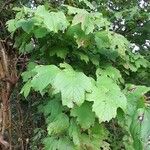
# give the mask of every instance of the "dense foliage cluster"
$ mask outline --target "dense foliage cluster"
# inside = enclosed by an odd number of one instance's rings
[[[24,85],[21,92],[26,98],[30,93],[39,92],[43,98],[42,102],[38,107],[38,112],[44,114],[47,131],[47,135],[42,140],[45,150],[97,150],[102,149],[107,150],[111,149],[142,150],[150,150],[150,112],[149,101],[145,94],[150,91],[150,87],[144,83],[135,85],[136,81],[135,76],[138,72],[146,74],[150,66],[149,60],[138,52],[132,52],[131,43],[136,43],[136,39],[130,40],[130,35],[124,35],[123,30],[117,31],[117,26],[114,21],[115,16],[118,20],[122,17],[127,20],[126,31],[130,28],[131,21],[135,14],[137,7],[117,13],[111,17],[104,11],[98,11],[104,8],[102,4],[100,8],[86,0],[81,0],[73,6],[71,2],[68,5],[62,4],[58,7],[50,7],[47,5],[40,5],[34,8],[29,8],[24,6],[20,8],[13,8],[16,13],[15,18],[8,21],[7,24],[8,30],[15,39],[14,47],[19,49],[19,53],[26,55],[30,58],[26,70],[22,74]],[[113,140],[110,124],[113,124],[122,130],[121,144],[113,145]],[[116,8],[110,4],[110,7]],[[145,19],[148,19],[145,14]],[[139,79],[138,74],[136,79]]]

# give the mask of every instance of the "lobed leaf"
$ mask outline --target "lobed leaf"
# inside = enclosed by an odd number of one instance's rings
[[[116,117],[117,112],[117,108],[121,108],[124,110],[126,110],[126,105],[127,101],[125,96],[124,95],[121,91],[118,85],[111,79],[105,76],[99,76],[96,83],[97,86],[93,89],[92,93],[88,94],[87,95],[87,99],[88,101],[92,101],[94,102],[93,107],[93,109],[92,109],[96,114],[99,120],[99,122],[110,121],[111,119]]]
[[[87,129],[94,125],[95,119],[95,115],[93,111],[92,113],[92,105],[90,103],[86,102],[84,102],[80,107],[76,106],[71,110],[71,116],[77,117],[77,123],[80,124],[81,128],[86,129]]]

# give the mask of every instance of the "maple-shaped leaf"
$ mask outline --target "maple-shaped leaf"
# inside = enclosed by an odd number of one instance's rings
[[[99,124],[98,120],[97,122],[96,120],[95,123],[93,127],[91,128],[90,129],[90,134],[95,137],[97,137],[103,139],[107,139],[108,135],[108,131],[107,130],[103,124]]]
[[[98,31],[100,32],[96,32],[95,35],[95,40],[98,50],[97,50],[100,54],[104,55],[110,59],[114,60],[114,58],[115,60],[117,56],[118,58],[118,54],[116,50],[114,49],[110,49],[111,43],[109,36],[110,32],[108,31]]]
[[[70,26],[67,31],[67,36],[69,36],[69,38],[75,39],[77,44],[78,44],[78,48],[81,47],[86,47],[90,45],[93,39],[93,35],[90,34],[86,35],[85,33],[81,28],[80,24],[76,24],[78,25]]]
[[[108,35],[111,42],[111,49],[116,49],[118,53],[119,55],[120,53],[121,58],[123,55],[123,58],[126,54],[125,53],[126,51],[129,47],[129,41],[123,36],[119,34],[115,33],[112,32],[112,33]]]
[[[68,27],[69,23],[66,18],[66,17],[63,12],[51,12],[47,14],[44,16],[44,21],[43,21],[46,26],[49,30],[55,32],[56,34],[59,30],[63,31]]]
[[[40,26],[42,23],[42,25],[46,27],[49,31],[52,31],[56,33],[61,30],[62,31],[64,31],[67,27],[69,24],[69,22],[68,22],[64,13],[60,11],[58,12],[50,12],[43,6],[38,6],[36,10],[35,11],[35,16],[36,20],[38,20]],[[43,25],[42,22],[43,23],[45,24]]]
[[[103,76],[107,76],[114,80],[116,83],[118,80],[121,81],[123,80],[121,74],[119,70],[114,67],[110,65],[107,65],[103,67],[103,70],[102,68],[98,68],[96,72],[97,76],[102,75]]]
[[[100,31],[95,34],[95,41],[98,48],[98,50],[101,54],[105,55],[110,58],[111,56],[111,59],[114,59],[119,56],[124,58],[126,54],[125,52],[126,52],[129,47],[129,42],[126,38],[119,34],[109,31]]]
[[[96,85],[93,90],[92,93],[88,94],[87,95],[87,99],[88,101],[92,101],[94,102],[93,106],[93,110],[96,114],[99,119],[99,122],[110,121],[111,119],[116,117],[117,112],[117,108],[121,107],[124,111],[126,108],[126,102],[127,104],[126,98],[122,92],[121,91],[119,87],[113,80],[108,77],[104,76],[99,76],[97,80]]]
[[[81,23],[81,28],[84,32],[85,30],[85,34],[88,34],[93,32],[94,28],[94,22],[92,21],[93,19],[89,13],[80,13],[76,15],[75,16],[72,21],[72,26],[76,25],[80,23]]]
[[[85,75],[85,74],[81,72],[77,72],[75,71],[71,68],[67,68],[61,71],[61,72],[57,74],[53,84],[54,88],[55,89],[61,92],[62,100],[62,104],[68,106],[70,108],[72,108],[74,105],[74,103],[80,106],[85,100],[85,93],[87,92],[91,92],[92,85],[91,82],[90,78]]]
[[[47,150],[75,150],[75,148],[73,144],[70,140],[69,138],[64,136],[59,138],[57,137],[51,136],[53,137],[48,137],[44,139],[44,142],[43,142],[45,146],[44,149]]]
[[[93,137],[85,133],[81,134],[81,140],[82,146],[81,150],[84,149],[88,148],[87,147],[91,150],[100,150],[100,148],[101,142],[99,138],[95,137]]]
[[[92,110],[92,105],[90,103],[86,102],[85,102],[79,107],[80,106],[75,106],[71,111],[71,116],[77,117],[77,121],[79,125],[80,123],[81,128],[86,129],[90,128],[90,126],[94,125],[95,117],[94,111],[93,113]]]
[[[100,49],[105,48],[109,48],[110,44],[110,43],[108,36],[108,32],[106,31],[99,31],[101,32],[97,32],[95,35],[95,40],[98,48]]]
[[[48,65],[42,66],[43,65],[39,66],[36,66],[34,70],[33,71],[37,73],[33,78],[31,81],[32,87],[36,90],[42,92],[42,90],[48,86],[50,84],[52,84],[56,75],[60,70],[59,68],[54,65]]]
[[[54,120],[50,123],[49,124],[47,130],[48,130],[48,134],[51,135],[59,134],[65,131],[69,126],[69,119],[67,115],[63,113],[59,114],[58,114]]]
[[[60,101],[57,97],[53,99],[52,100],[48,99],[46,104],[43,104],[39,105],[38,110],[38,112],[42,112],[46,118],[46,122],[49,123],[55,119],[57,115],[62,113],[62,109],[63,109]]]

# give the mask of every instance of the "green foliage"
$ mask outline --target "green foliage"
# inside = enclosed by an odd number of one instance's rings
[[[69,120],[68,116],[62,113],[63,114],[59,114],[58,117],[57,115],[53,122],[51,122],[48,126],[47,131],[48,129],[48,134],[51,135],[53,135],[61,133],[65,131],[69,126]]]
[[[137,109],[134,116],[133,117],[133,118],[130,129],[131,131],[132,136],[134,141],[134,145],[135,149],[139,150],[142,149],[149,150],[150,148],[149,142],[150,136],[149,137],[150,133],[149,123],[150,121],[150,109],[148,108],[140,108],[138,109]]]
[[[95,112],[99,119],[99,122],[108,121],[109,121],[113,118],[116,117],[117,112],[117,108],[121,107],[124,111],[126,108],[126,98],[122,92],[121,91],[118,85],[115,83],[110,78],[103,76],[99,76],[96,83],[96,86],[91,94],[87,95],[87,100],[90,101],[94,101],[93,108],[92,110]]]
[[[106,122],[109,124],[116,116],[118,122],[127,133],[124,138],[124,147],[126,147],[128,141],[131,139],[134,149],[149,149],[148,145],[150,133],[150,128],[148,125],[150,113],[150,109],[144,96],[150,89],[145,86],[127,85],[126,77],[131,73],[147,67],[149,63],[142,55],[133,53],[129,47],[130,43],[124,36],[111,30],[111,24],[107,18],[97,11],[93,12],[94,7],[90,2],[83,0],[84,3],[88,9],[82,9],[67,5],[54,9],[40,5],[35,9],[31,9],[24,7],[19,9],[16,14],[16,18],[8,21],[7,24],[8,29],[16,39],[15,47],[18,47],[19,51],[24,54],[28,53],[33,62],[38,62],[39,66],[35,64],[22,74],[24,85],[21,91],[26,98],[31,90],[38,92],[48,98],[40,105],[38,110],[43,113],[46,121],[47,129],[47,136],[44,140],[45,150],[89,150],[110,149],[109,139],[108,135],[109,133],[105,126]],[[138,119],[143,117],[141,121]],[[22,15],[20,16],[21,11]]]
[[[76,107],[76,105],[71,111],[71,116],[77,117],[77,123],[81,125],[80,126],[84,129],[87,129],[94,124],[95,120],[95,115],[92,111],[91,106],[89,103],[83,103],[80,107]]]

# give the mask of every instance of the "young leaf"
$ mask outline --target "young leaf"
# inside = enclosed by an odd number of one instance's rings
[[[76,106],[71,110],[71,116],[77,117],[77,121],[79,125],[80,123],[81,128],[86,129],[90,128],[93,124],[94,126],[95,116],[94,112],[92,112],[92,107],[90,103],[86,102],[84,102],[80,107]]]

